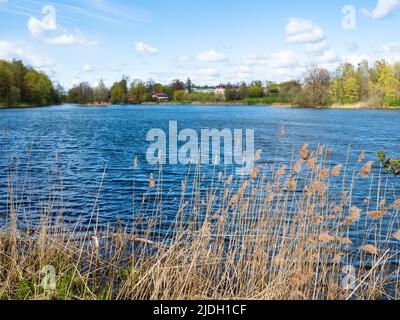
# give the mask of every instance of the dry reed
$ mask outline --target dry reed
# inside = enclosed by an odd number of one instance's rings
[[[399,299],[399,287],[397,282],[400,233],[398,229],[398,206],[393,205],[383,211],[370,211],[371,200],[363,204],[353,205],[352,196],[357,191],[359,175],[345,175],[344,165],[330,166],[325,157],[330,148],[321,147],[313,154],[305,144],[291,170],[282,165],[275,173],[275,164],[269,168],[257,167],[248,179],[219,172],[205,193],[201,191],[201,174],[199,169],[189,185],[188,175],[182,183],[182,196],[173,215],[174,221],[167,225],[163,224],[161,217],[166,213],[163,209],[161,196],[156,198],[152,212],[144,207],[135,209],[130,228],[97,227],[98,211],[94,209],[90,227],[78,220],[72,225],[64,220],[63,210],[54,206],[56,196],[49,193],[49,200],[42,212],[39,224],[20,214],[25,211],[10,177],[8,193],[7,223],[0,233],[0,298],[7,299],[298,299],[304,300],[327,299]],[[342,286],[343,268],[356,265],[356,290],[350,291]],[[54,266],[56,286],[54,290],[43,290],[43,270],[46,266]],[[372,170],[372,162],[368,162],[361,171],[361,178],[368,178]],[[154,189],[156,185],[153,172],[150,176],[149,188]],[[379,190],[378,200],[390,190]],[[161,184],[158,180],[156,193],[160,193]],[[306,169],[301,168],[304,161],[308,161]],[[20,221],[25,221],[24,227],[18,227]],[[371,178],[371,191],[374,185],[376,181]],[[134,170],[139,166],[135,159]],[[330,172],[333,177],[344,179],[330,179]]]

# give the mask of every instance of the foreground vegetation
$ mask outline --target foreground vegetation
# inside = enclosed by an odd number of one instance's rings
[[[306,144],[289,168],[278,164],[257,166],[249,178],[238,178],[223,172],[215,173],[212,186],[202,193],[202,175],[197,171],[190,183],[187,177],[182,183],[182,197],[173,222],[165,223],[161,195],[162,181],[152,174],[149,179],[149,190],[143,198],[152,197],[150,213],[146,207],[134,211],[131,228],[97,228],[96,203],[90,219],[92,229],[78,221],[72,225],[65,220],[66,209],[55,205],[60,199],[62,186],[53,185],[39,221],[33,221],[29,211],[30,206],[23,187],[14,185],[12,175],[9,184],[7,224],[0,234],[0,297],[4,299],[239,299],[398,299],[400,284],[398,280],[400,249],[399,214],[400,200],[393,198],[387,182],[388,177],[379,173],[379,168],[360,154],[358,171],[348,172],[348,164],[331,163],[330,156],[333,150],[323,146],[311,151]],[[353,195],[368,190],[359,190],[361,182],[368,182],[370,196],[361,204],[354,204]],[[53,275],[55,281],[53,286],[47,284]],[[170,231],[168,236],[162,236],[162,231]],[[136,159],[133,165],[136,176],[137,163]]]

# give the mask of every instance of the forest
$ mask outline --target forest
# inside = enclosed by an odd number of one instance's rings
[[[58,84],[54,84],[46,74],[26,65],[21,61],[14,60],[10,62],[4,60],[0,60],[0,105],[7,106],[41,106],[64,103],[65,99],[64,89]]]

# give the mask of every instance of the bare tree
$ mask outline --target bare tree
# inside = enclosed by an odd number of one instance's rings
[[[329,101],[329,97],[330,75],[328,70],[321,68],[315,67],[308,70],[305,77],[304,84],[304,95],[305,103],[310,106],[322,106],[326,105]]]

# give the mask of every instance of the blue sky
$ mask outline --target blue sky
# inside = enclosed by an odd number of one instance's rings
[[[256,80],[282,81],[300,77],[308,67],[316,64],[332,70],[344,60],[357,64],[363,59],[374,60],[384,58],[391,62],[400,61],[400,40],[397,33],[400,28],[400,0],[334,0],[330,1],[310,0],[285,0],[277,1],[255,0],[116,0],[45,1],[23,0],[0,0],[0,58],[7,59],[15,58],[20,59],[44,71],[67,87],[84,80],[94,84],[103,78],[108,85],[126,74],[131,80],[138,78],[166,82],[176,78],[186,79],[189,75],[196,84],[211,84]]]

